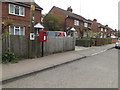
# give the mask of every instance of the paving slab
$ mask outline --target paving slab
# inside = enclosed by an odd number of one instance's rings
[[[97,47],[91,47],[87,49],[86,48],[84,49],[79,50],[75,51],[72,51],[60,53],[54,54],[39,58],[31,59],[22,60],[17,63],[11,64],[12,63],[4,64],[0,64],[0,68],[2,65],[2,73],[1,71],[2,79],[0,80],[5,81],[16,78],[21,76],[26,75],[40,71],[42,71],[50,68],[53,67],[67,63],[80,59],[85,58],[87,56],[89,56],[95,53],[107,50],[114,47],[114,44],[110,44],[108,45]]]

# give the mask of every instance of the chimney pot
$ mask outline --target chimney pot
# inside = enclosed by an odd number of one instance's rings
[[[108,25],[105,26],[108,27]]]
[[[67,11],[72,12],[73,11],[71,7],[72,6],[68,7]]]
[[[96,22],[97,22],[97,19],[92,20]]]

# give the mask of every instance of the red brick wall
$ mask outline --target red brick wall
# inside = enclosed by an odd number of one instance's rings
[[[84,23],[82,22],[81,21],[79,26],[75,26],[74,23],[74,19],[73,18],[69,18],[69,16],[66,20],[66,27],[76,27],[74,28],[78,31],[78,35],[80,38],[80,30],[83,30],[84,28]],[[58,10],[58,9],[53,7],[50,11],[49,13],[54,14],[58,16],[62,17],[62,18],[64,22],[62,28],[63,29],[65,29],[65,21],[66,15]]]
[[[85,27],[84,29],[84,23],[81,21],[79,21],[79,26],[74,25],[74,19],[70,18],[69,17],[66,21],[66,27],[74,27],[77,31],[78,33],[78,37],[81,37],[80,31],[84,31]]]
[[[96,21],[93,21],[93,24],[91,26],[93,31],[95,32],[100,31],[98,29],[98,25]]]
[[[58,9],[53,7],[49,12],[49,14],[53,14],[58,16],[62,18],[60,19],[63,19],[63,24],[61,25],[61,29],[63,29],[64,31],[65,27],[65,21],[66,15],[65,14],[60,12]]]
[[[28,34],[28,29],[29,31],[28,25],[30,25],[30,8],[26,7],[28,8],[25,8],[25,16],[20,16],[9,14],[9,4],[4,2],[2,6],[2,16],[3,20],[2,20],[3,22],[6,18],[10,18],[12,20],[12,24],[15,25],[24,25],[25,27],[26,32],[25,30],[26,34]],[[41,17],[40,19],[41,15],[41,11],[37,10],[35,10],[35,22],[41,22]]]
[[[60,12],[58,9],[53,7],[50,11],[49,13],[52,14],[62,17],[64,20],[66,17],[66,15],[65,14]]]

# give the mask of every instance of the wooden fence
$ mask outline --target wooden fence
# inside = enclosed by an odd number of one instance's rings
[[[15,53],[17,57],[22,58],[29,58],[31,54],[30,55],[29,49],[30,45],[29,44],[29,38],[26,36],[19,36],[15,35],[12,35],[8,36],[2,39],[2,51],[3,53],[7,51],[9,47],[10,51]],[[70,50],[74,50],[75,48],[75,38],[71,37],[48,37],[47,42],[44,42],[44,55],[47,55],[59,52],[69,51]],[[33,41],[34,43],[32,46],[32,54],[34,51],[34,55],[32,56],[37,57],[41,57],[41,42],[39,41],[39,37],[36,37],[35,41]]]

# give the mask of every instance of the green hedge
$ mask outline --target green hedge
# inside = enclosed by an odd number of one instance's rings
[[[90,40],[90,38],[84,37],[82,38],[78,38],[75,40]]]
[[[88,47],[93,46],[99,46],[103,45],[110,44],[112,43],[112,39],[110,38],[90,38],[92,39],[88,38],[83,38],[81,39],[76,39],[76,46],[84,46]]]

